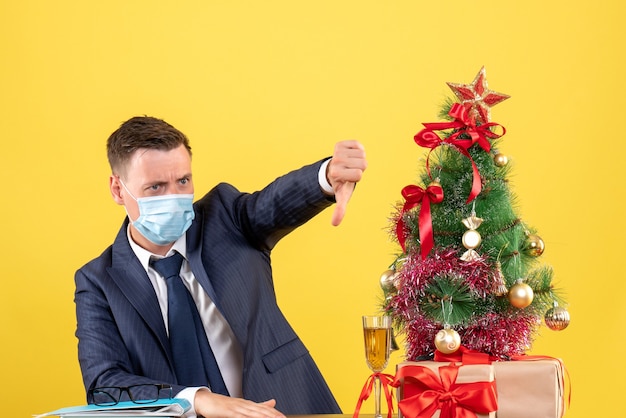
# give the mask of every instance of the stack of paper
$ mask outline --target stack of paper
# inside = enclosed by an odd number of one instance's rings
[[[34,418],[40,418],[52,416],[57,416],[63,418],[91,418],[95,417],[104,418],[123,418],[146,417],[161,417],[174,418],[181,417],[190,407],[189,401],[182,399],[161,399],[157,401],[147,404],[137,404],[129,401],[110,406],[101,406],[91,405],[68,407],[36,416]]]

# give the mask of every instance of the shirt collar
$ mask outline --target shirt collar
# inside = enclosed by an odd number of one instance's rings
[[[130,231],[130,224],[127,229],[127,238],[132,249],[135,254],[146,271],[148,271],[149,266],[151,259],[155,259],[164,258],[163,256],[153,253],[147,250],[140,246],[132,239]],[[175,241],[171,248],[165,256],[165,257],[170,256],[176,252],[180,253],[186,260],[186,233]]]

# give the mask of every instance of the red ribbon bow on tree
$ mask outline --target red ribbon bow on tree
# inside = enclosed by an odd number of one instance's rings
[[[489,122],[477,125],[474,118],[469,116],[466,108],[459,103],[454,103],[448,113],[455,120],[450,122],[428,123],[423,124],[425,128],[416,134],[413,138],[418,145],[431,149],[430,153],[437,147],[444,144],[448,144],[454,146],[458,151],[469,159],[472,165],[473,175],[473,181],[471,190],[466,203],[471,202],[480,192],[482,188],[480,176],[477,166],[467,150],[476,143],[486,152],[490,152],[491,146],[489,139],[497,139],[506,133],[505,127],[493,122]],[[434,131],[452,129],[456,130],[448,138],[443,139]],[[502,130],[502,134],[498,134],[489,129],[498,125]],[[427,170],[430,176],[429,160],[428,156],[426,163]],[[468,138],[461,138],[462,134],[470,137]]]
[[[441,203],[443,200],[443,190],[440,185],[433,183],[426,188],[425,190],[415,185],[408,185],[402,189],[402,194],[406,201],[403,208],[396,226],[396,234],[403,251],[406,251],[406,237],[405,224],[403,218],[405,212],[421,204],[420,212],[418,218],[419,232],[422,260],[426,257],[434,245],[431,210],[430,211],[430,203]]]
[[[476,413],[487,414],[497,410],[497,395],[494,381],[488,382],[456,383],[459,366],[453,365],[439,367],[439,376],[427,367],[419,366],[406,366],[399,369],[391,386],[397,387],[401,385],[403,380],[406,390],[406,385],[410,385],[413,395],[402,399],[399,403],[399,407],[405,417],[410,418],[431,418],[435,411],[440,410],[440,418],[476,418]]]

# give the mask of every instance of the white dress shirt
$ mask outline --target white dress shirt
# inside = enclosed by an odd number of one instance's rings
[[[195,302],[202,321],[208,339],[215,356],[230,396],[235,397],[242,397],[242,379],[243,357],[241,349],[229,325],[210,298],[195,278],[189,264],[185,258],[182,265],[180,275],[185,285],[190,292]],[[144,249],[135,243],[131,238],[129,229],[127,234],[131,247],[146,271],[158,299],[165,326],[168,331],[168,314],[167,287],[165,279],[150,266],[150,259],[164,258]],[[186,258],[186,233],[174,243],[166,256],[170,256],[177,251]],[[175,397],[189,400],[193,408],[195,393],[201,387],[190,387],[179,392]],[[189,411],[192,415],[185,416],[194,416],[196,411]]]

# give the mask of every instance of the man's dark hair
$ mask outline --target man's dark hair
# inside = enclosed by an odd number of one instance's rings
[[[117,175],[121,175],[125,174],[126,165],[133,155],[139,149],[152,149],[168,151],[176,148],[183,144],[191,156],[191,149],[187,137],[180,131],[161,119],[145,116],[138,116],[130,119],[125,122],[115,131],[110,136],[107,141],[107,157],[113,173]]]

